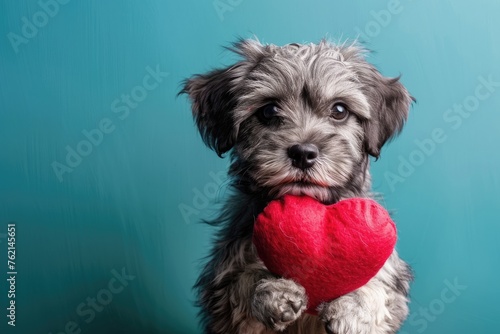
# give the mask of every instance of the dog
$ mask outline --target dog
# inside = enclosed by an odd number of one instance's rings
[[[305,313],[307,298],[304,288],[295,282],[269,272],[256,253],[252,240],[254,219],[270,201],[288,194],[309,196],[328,205],[350,197],[373,197],[369,169],[370,156],[378,158],[383,145],[399,133],[406,121],[413,99],[398,78],[387,78],[365,60],[367,53],[357,42],[337,44],[324,40],[317,44],[262,45],[258,40],[239,40],[230,47],[241,59],[234,65],[185,79],[181,93],[187,94],[191,102],[194,119],[204,142],[221,157],[227,152],[230,156],[229,172],[232,191],[219,217],[210,223],[218,227],[212,250],[195,286],[202,324],[205,333],[290,333],[379,334],[396,333],[408,315],[409,289],[412,278],[411,268],[394,251],[381,270],[367,284],[352,292],[319,306],[317,316]]]

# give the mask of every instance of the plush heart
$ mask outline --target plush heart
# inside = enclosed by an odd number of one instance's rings
[[[256,219],[254,227],[253,241],[259,256],[270,271],[278,275],[294,280],[305,288],[308,298],[308,313],[316,314],[316,307],[323,302],[332,300],[350,292],[366,284],[382,267],[393,251],[397,238],[395,225],[386,210],[373,200],[364,198],[355,198],[343,200],[327,206],[309,197],[287,195],[283,198],[271,202]]]

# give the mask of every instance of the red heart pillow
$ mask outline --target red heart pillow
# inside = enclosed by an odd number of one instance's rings
[[[330,301],[365,285],[382,267],[393,251],[397,238],[395,225],[386,210],[373,200],[364,198],[355,198],[343,200],[335,204],[327,206],[309,197],[287,195],[283,198],[271,202],[256,219],[254,227],[253,241],[259,256],[271,272],[295,281],[304,287],[308,296],[308,312],[314,314],[318,305],[325,301]]]

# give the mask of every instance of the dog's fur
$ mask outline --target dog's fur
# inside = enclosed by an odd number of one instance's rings
[[[318,317],[304,313],[307,301],[304,289],[296,283],[270,273],[256,254],[252,241],[254,219],[270,201],[285,194],[308,195],[328,205],[349,197],[370,197],[369,156],[378,157],[383,144],[400,131],[407,117],[412,98],[397,78],[385,78],[364,59],[365,51],[355,43],[336,45],[326,41],[314,44],[263,45],[254,40],[241,40],[232,48],[242,59],[231,67],[217,70],[186,80],[183,91],[191,98],[194,118],[205,143],[219,155],[230,152],[231,160],[230,174],[234,191],[228,200],[220,217],[211,224],[219,226],[213,249],[196,286],[205,333],[289,333],[384,334],[397,332],[408,313],[407,298],[412,275],[409,266],[394,252],[379,273],[364,286],[348,294],[320,306]],[[290,147],[299,144],[315,145],[318,155],[313,165],[306,168],[297,168],[289,154]],[[347,117],[341,120],[337,109],[331,109],[338,104],[348,111]]]

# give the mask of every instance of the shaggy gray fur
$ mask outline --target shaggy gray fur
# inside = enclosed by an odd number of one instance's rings
[[[231,155],[232,194],[219,218],[210,223],[219,227],[212,251],[196,285],[203,326],[206,333],[290,333],[381,334],[396,333],[408,314],[407,297],[412,276],[410,269],[394,252],[379,273],[364,286],[335,300],[326,302],[319,307],[319,317],[304,313],[308,301],[304,289],[296,283],[270,273],[258,257],[251,240],[254,220],[269,201],[287,194],[308,195],[328,205],[349,197],[370,197],[369,155],[378,157],[383,144],[400,131],[407,117],[412,98],[397,78],[385,78],[364,59],[365,50],[354,44],[335,45],[326,41],[308,45],[291,44],[283,46],[263,45],[253,39],[238,42],[231,49],[243,58],[231,67],[196,76],[186,81],[182,93],[188,94],[192,102],[193,115],[205,143],[221,156],[228,151]],[[315,154],[291,155],[290,149],[294,145],[314,149]],[[306,165],[296,159],[309,159]]]

